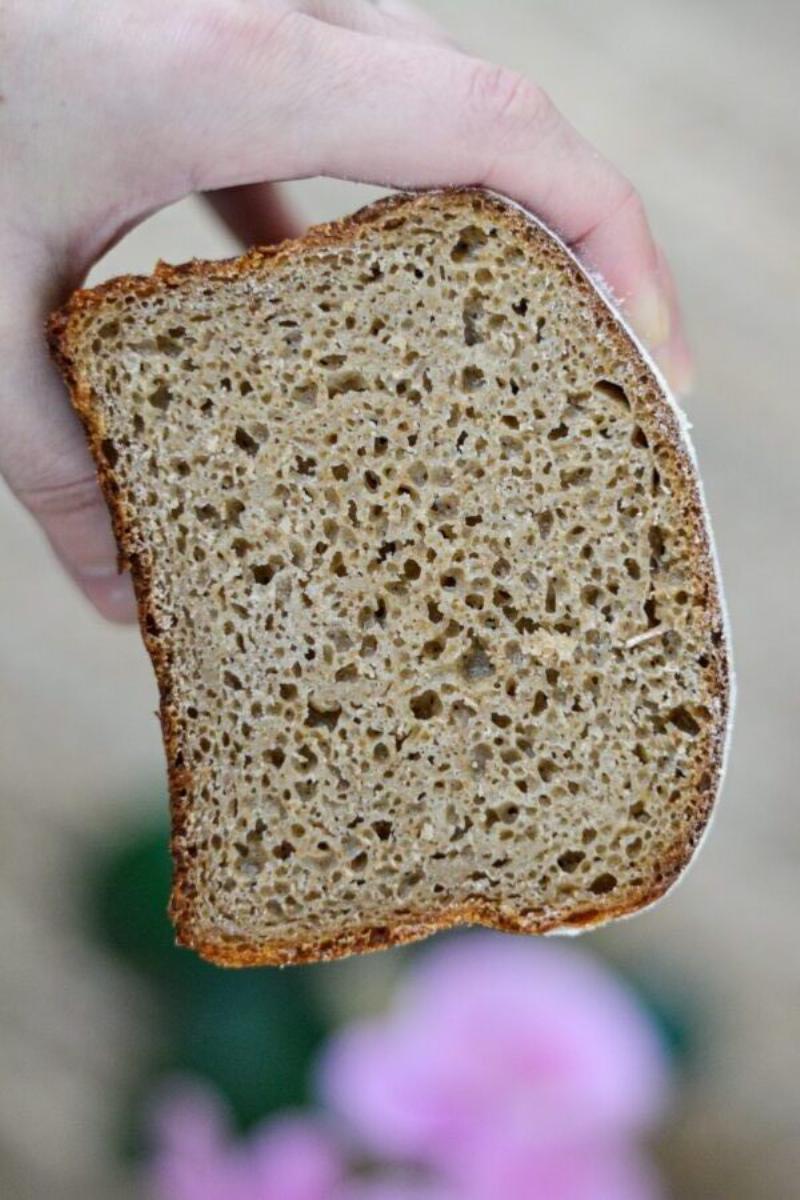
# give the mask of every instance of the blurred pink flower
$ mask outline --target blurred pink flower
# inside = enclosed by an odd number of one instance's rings
[[[510,1153],[499,1140],[487,1138],[462,1163],[453,1165],[453,1182],[458,1200],[496,1200],[500,1197],[512,1197],[516,1200],[663,1200],[664,1192],[657,1174],[647,1159],[626,1143],[581,1144],[571,1143],[547,1147],[536,1146],[518,1147]]]
[[[387,1017],[348,1027],[331,1041],[318,1073],[321,1097],[340,1122],[335,1130],[324,1119],[298,1116],[273,1119],[240,1141],[231,1134],[226,1113],[214,1093],[198,1085],[180,1085],[161,1101],[154,1124],[157,1144],[151,1172],[154,1200],[499,1200],[656,1200],[663,1195],[656,1176],[634,1142],[660,1115],[668,1095],[668,1068],[659,1038],[631,992],[607,968],[576,947],[480,934],[450,939],[434,947],[412,970]],[[366,1150],[378,1171],[361,1177],[350,1169]]]
[[[614,1145],[649,1126],[663,1109],[668,1089],[667,1063],[660,1041],[633,995],[608,969],[581,950],[569,946],[482,934],[456,938],[430,951],[398,995],[393,1011],[386,1017],[347,1028],[333,1040],[321,1066],[321,1095],[375,1154],[433,1164],[475,1194],[578,1200],[637,1200],[654,1194],[628,1156],[581,1148]],[[602,1171],[618,1179],[613,1188],[588,1189],[580,1181]],[[502,1169],[518,1182],[488,1191],[483,1187]],[[552,1182],[535,1184],[537,1173]]]
[[[390,1175],[373,1179],[357,1180],[345,1185],[341,1191],[337,1191],[331,1200],[462,1200],[462,1194],[451,1185],[436,1181],[425,1181],[409,1180],[397,1175]]]
[[[156,1200],[332,1200],[344,1173],[343,1161],[332,1135],[319,1120],[300,1116],[284,1116],[268,1122],[245,1139],[236,1141],[229,1127],[227,1112],[213,1091],[195,1083],[174,1087],[155,1109],[153,1124],[156,1145],[151,1167],[152,1194]]]

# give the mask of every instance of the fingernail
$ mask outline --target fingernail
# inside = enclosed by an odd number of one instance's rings
[[[688,397],[694,389],[694,373],[692,365],[689,359],[682,355],[677,354],[665,346],[655,357],[671,390],[677,397]]]
[[[628,306],[629,317],[634,329],[648,346],[654,349],[664,344],[670,336],[670,308],[666,297],[660,289],[653,285],[647,285]]]
[[[695,381],[695,373],[690,363],[686,362],[676,362],[672,367],[669,377],[673,389],[680,397],[687,397],[694,391]]]
[[[107,584],[106,596],[110,618],[117,621],[128,622],[135,620],[137,615],[137,606],[131,578],[128,574],[123,574]]]

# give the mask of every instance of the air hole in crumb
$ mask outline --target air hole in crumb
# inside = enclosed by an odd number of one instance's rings
[[[462,316],[465,346],[472,346],[483,342],[484,338],[478,327],[478,322],[483,316],[483,302],[480,296],[472,296],[463,304]]]
[[[458,263],[476,257],[486,244],[488,239],[486,233],[476,225],[469,225],[459,231],[458,238],[453,247],[450,256],[453,261]]]
[[[427,602],[428,619],[433,623],[439,623],[443,620],[444,614],[435,601],[429,599]]]
[[[219,519],[219,514],[216,508],[209,503],[195,507],[195,514],[200,521],[205,522],[218,523]]]
[[[335,729],[342,712],[342,707],[338,705],[328,709],[315,706],[313,702],[309,702],[305,724],[310,727],[314,727],[323,726],[330,730]]]
[[[342,553],[337,550],[333,555],[330,561],[330,572],[338,577],[345,577],[348,573]]]
[[[558,865],[564,872],[569,874],[573,873],[585,858],[585,852],[577,850],[569,850],[560,855],[557,860]]]
[[[691,713],[687,707],[682,705],[672,709],[668,716],[668,721],[681,731],[692,737],[697,736],[701,730],[701,726]]]
[[[486,678],[494,674],[494,666],[485,648],[481,643],[476,641],[472,643],[471,648],[461,657],[460,668],[464,677],[470,680]]]
[[[235,429],[234,440],[235,444],[249,455],[254,456],[257,452],[259,448],[259,442],[240,426]]]
[[[612,400],[618,403],[622,403],[626,408],[630,408],[630,403],[627,395],[624,389],[618,384],[606,379],[601,379],[596,382],[594,390],[607,398]]]
[[[589,886],[589,890],[593,893],[599,895],[611,892],[617,885],[617,879],[613,874],[606,872],[596,877]]]
[[[327,384],[328,395],[331,399],[341,394],[352,392],[364,392],[368,386],[367,382],[362,374],[356,371],[347,371],[333,377]]]
[[[468,393],[474,392],[485,383],[485,376],[483,371],[477,366],[471,365],[463,368],[461,375],[461,382],[463,390]]]
[[[410,707],[414,717],[418,720],[429,720],[441,712],[442,704],[440,697],[435,691],[429,689],[411,698]]]
[[[164,383],[160,383],[148,397],[149,404],[157,409],[163,411],[167,409],[173,398],[171,390]]]
[[[296,403],[308,407],[313,406],[316,402],[318,391],[318,387],[316,382],[311,379],[297,385],[292,389],[291,396],[292,400]]]
[[[373,635],[368,635],[362,639],[362,640],[359,652],[362,657],[369,657],[374,654],[377,649],[377,640]]]
[[[101,441],[101,451],[103,456],[110,466],[115,466],[119,458],[119,452],[111,439],[106,438]]]
[[[305,457],[298,454],[295,459],[297,473],[303,475],[314,475],[316,472],[317,460],[312,456]]]
[[[251,571],[254,581],[259,584],[264,585],[269,584],[283,564],[270,562],[265,564],[252,565]]]
[[[435,659],[439,658],[444,651],[445,647],[445,643],[439,638],[435,638],[429,640],[423,644],[422,651],[422,656],[426,658],[431,658]]]
[[[239,527],[241,514],[245,511],[245,507],[244,503],[238,500],[227,500],[225,507],[225,515],[226,523],[230,526]]]
[[[541,779],[545,782],[549,782],[557,772],[558,768],[552,760],[544,759],[538,763],[537,769]]]
[[[663,532],[659,526],[655,525],[650,527],[648,535],[648,540],[653,558],[658,565],[664,554],[665,549],[665,545]]]

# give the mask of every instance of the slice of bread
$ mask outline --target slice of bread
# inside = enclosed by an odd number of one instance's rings
[[[686,866],[706,826],[721,774],[729,706],[729,668],[718,581],[697,477],[681,420],[652,364],[568,251],[527,213],[483,191],[463,189],[391,197],[299,240],[223,262],[196,262],[78,292],[50,322],[51,343],[89,437],[114,520],[122,561],[133,573],[144,637],[158,676],[171,791],[175,871],[172,904],[179,939],[213,961],[236,965],[308,961],[408,941],[463,921],[528,933],[582,928],[640,909],[662,895]]]

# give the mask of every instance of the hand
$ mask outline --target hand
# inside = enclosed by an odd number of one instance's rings
[[[602,275],[679,389],[690,369],[670,274],[649,230],[642,202],[630,183],[574,130],[537,85],[523,76],[458,51],[431,19],[400,0],[21,0],[6,0],[0,15],[0,353],[0,469],[14,492],[37,518],[68,571],[104,616],[123,621],[135,615],[128,576],[118,576],[110,523],[81,430],[48,357],[43,335],[45,316],[77,285],[104,251],[154,210],[201,190],[244,242],[270,241],[301,232],[271,182],[322,175],[402,187],[479,183],[520,201],[560,233],[589,267]]]

